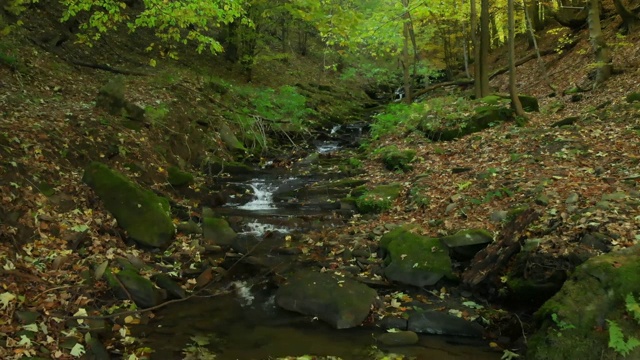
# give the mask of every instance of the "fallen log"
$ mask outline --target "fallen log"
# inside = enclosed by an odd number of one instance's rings
[[[497,283],[500,276],[504,275],[504,269],[513,255],[517,254],[520,250],[521,246],[521,241],[528,226],[539,218],[540,213],[532,209],[527,209],[520,214],[503,228],[495,241],[482,250],[478,252],[472,260],[469,266],[462,275],[462,280],[465,285],[471,288],[476,288],[480,285],[492,286],[486,283]],[[484,288],[485,291],[489,289]]]

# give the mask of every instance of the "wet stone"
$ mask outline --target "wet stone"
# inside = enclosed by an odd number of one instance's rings
[[[389,346],[400,346],[413,345],[418,343],[419,339],[418,335],[412,331],[400,331],[398,332],[392,332],[383,334],[377,337],[377,340],[384,345]]]
[[[479,324],[467,321],[463,319],[438,311],[413,311],[409,313],[408,330],[414,331],[418,333],[423,333],[441,335],[473,337],[482,337],[484,329]]]
[[[408,324],[407,319],[396,317],[384,317],[384,318],[377,322],[377,325],[384,329],[393,329],[406,330]]]
[[[347,278],[339,278],[327,273],[322,273],[307,270],[300,271],[290,278],[288,283],[279,288],[276,294],[276,303],[284,309],[301,313],[307,315],[315,316],[338,329],[350,328],[360,325],[369,314],[371,306],[377,298],[376,291],[363,284]]]

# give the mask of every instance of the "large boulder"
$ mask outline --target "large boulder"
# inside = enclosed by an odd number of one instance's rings
[[[535,314],[538,326],[537,332],[530,338],[527,359],[542,360],[580,359],[584,360],[609,359],[618,359],[623,357],[611,347],[612,342],[619,345],[621,341],[628,342],[631,337],[640,339],[640,326],[637,320],[640,316],[640,312],[633,303],[637,303],[640,292],[640,245],[628,249],[592,258],[576,268],[570,279],[563,286],[560,291],[545,303]],[[625,356],[630,359],[640,359],[640,347],[636,347]],[[615,330],[622,329],[622,335]]]
[[[405,227],[399,227],[381,237],[380,248],[385,254],[385,276],[390,280],[420,287],[434,285],[444,277],[453,279],[452,264],[447,247],[437,238],[431,238],[415,234]]]
[[[365,320],[369,313],[372,305],[377,298],[376,291],[357,281],[347,278],[339,278],[330,274],[305,270],[297,273],[289,279],[288,283],[279,288],[276,294],[276,301],[279,306],[285,309],[317,317],[338,329],[351,328],[359,325]]]
[[[83,182],[90,186],[103,202],[105,207],[116,219],[121,227],[126,230],[130,238],[142,245],[154,247],[165,247],[171,242],[175,233],[175,228],[172,222],[168,200],[142,188],[117,171],[110,169],[107,165],[97,162],[92,162],[84,171]]]
[[[104,109],[113,115],[120,115],[131,120],[138,121],[145,121],[145,110],[139,106],[125,99],[125,84],[123,76],[116,76],[109,81],[109,82],[99,89],[97,98],[96,99],[96,107]]]
[[[513,110],[498,103],[498,105],[493,105],[481,106],[475,109],[475,114],[467,118],[455,125],[450,127],[439,127],[434,129],[430,119],[426,119],[418,125],[418,128],[424,132],[427,138],[433,141],[449,141],[460,138],[469,134],[481,131],[504,122],[513,120]]]

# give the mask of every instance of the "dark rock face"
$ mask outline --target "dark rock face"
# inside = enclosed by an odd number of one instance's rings
[[[297,273],[289,279],[289,283],[279,288],[276,294],[276,301],[279,306],[285,309],[317,317],[338,329],[351,328],[359,325],[366,319],[377,296],[376,291],[363,284],[347,278],[338,278],[329,274],[305,270]]]

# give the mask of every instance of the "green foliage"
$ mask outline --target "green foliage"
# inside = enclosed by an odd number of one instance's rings
[[[361,169],[363,167],[363,163],[360,159],[354,158],[353,157],[348,159],[348,163],[350,167],[357,170],[357,169]]]
[[[612,320],[606,320],[609,326],[609,341],[608,346],[618,353],[624,356],[628,355],[633,349],[640,345],[640,340],[634,337],[629,337],[626,342],[622,330],[616,322]]]
[[[409,198],[412,203],[417,206],[422,208],[426,207],[431,203],[431,199],[427,190],[420,187],[412,187],[409,192]]]
[[[18,66],[18,60],[16,57],[6,53],[0,49],[0,65],[3,65],[8,67],[11,69],[16,69]]]
[[[633,317],[639,325],[640,323],[640,304],[638,304],[633,294],[629,293],[626,297],[625,299],[625,303],[626,309],[629,314],[633,316]]]
[[[561,332],[567,330],[573,329],[577,328],[574,325],[559,319],[558,314],[554,313],[550,315],[553,321],[558,328],[558,336],[562,336]]]
[[[293,133],[304,133],[313,122],[309,117],[315,114],[314,110],[306,106],[306,97],[298,93],[294,86],[283,86],[276,90],[269,88],[259,88],[248,86],[229,88],[229,95],[236,97],[240,100],[237,112],[227,112],[227,117],[234,120],[243,130],[244,143],[265,150],[268,146],[268,133],[283,133],[290,138]]]
[[[395,71],[391,69],[378,66],[378,65],[366,60],[367,59],[359,57],[353,61],[357,62],[357,66],[349,67],[343,71],[340,77],[341,80],[362,79],[372,82],[376,85],[385,85],[397,82],[397,76]]]
[[[101,38],[103,34],[114,30],[123,25],[131,32],[144,28],[152,29],[160,42],[170,46],[166,55],[176,59],[177,53],[172,49],[177,44],[195,43],[198,53],[208,49],[211,53],[218,53],[222,51],[222,45],[214,39],[209,30],[231,22],[244,15],[244,1],[220,0],[186,0],[180,1],[142,0],[144,11],[132,14],[128,10],[125,2],[117,1],[61,0],[66,9],[60,21],[67,21],[72,18],[81,19],[80,14],[88,14],[88,20],[82,23],[80,27],[83,33],[78,36],[79,41],[90,45]],[[152,42],[146,50],[153,50],[157,45]]]
[[[166,120],[166,116],[167,116],[170,110],[166,103],[159,103],[156,107],[150,106],[145,107],[145,113],[147,117],[151,120],[151,124],[155,126],[162,124],[164,124]]]
[[[415,104],[409,105],[402,103],[395,103],[387,106],[385,111],[374,116],[374,121],[371,125],[371,138],[376,139],[389,134],[398,134],[418,123],[420,116],[420,104]]]
[[[608,346],[621,355],[625,357],[634,349],[640,345],[640,341],[638,338],[631,336],[626,341],[623,331],[616,321],[607,319],[609,331],[609,341]],[[635,319],[637,324],[640,324],[640,307],[633,294],[629,293],[625,298],[625,307],[628,313]]]

